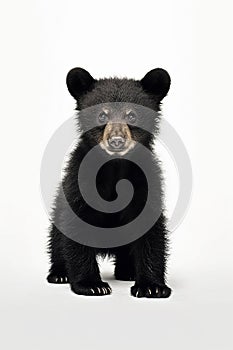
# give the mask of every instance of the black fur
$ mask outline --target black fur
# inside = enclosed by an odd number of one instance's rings
[[[97,254],[106,255],[113,255],[115,259],[115,278],[119,280],[132,280],[136,283],[131,289],[131,294],[136,297],[163,298],[170,296],[171,289],[165,285],[165,277],[167,250],[167,237],[166,220],[163,212],[153,227],[139,239],[127,245],[115,248],[105,249],[93,248],[79,244],[64,235],[52,224],[50,234],[49,247],[51,262],[50,271],[47,280],[51,283],[70,283],[73,292],[84,295],[104,295],[112,293],[109,285],[101,280],[96,258]],[[103,132],[103,128],[99,127],[94,130],[82,133],[80,141],[71,156],[63,183],[63,187],[66,197],[74,212],[89,222],[100,226],[111,227],[114,221],[114,226],[121,226],[128,222],[138,214],[143,206],[143,199],[147,190],[143,175],[133,164],[128,164],[124,159],[111,161],[111,165],[97,180],[97,186],[104,199],[109,200],[115,199],[115,185],[120,178],[127,178],[133,183],[135,192],[134,203],[128,208],[127,213],[123,210],[120,214],[104,214],[96,212],[84,203],[77,186],[77,175],[82,159],[98,141],[98,137]],[[67,80],[68,89],[77,102],[77,108],[80,112],[80,125],[85,124],[85,117],[82,117],[82,111],[88,107],[107,102],[130,102],[148,107],[156,111],[160,111],[160,102],[167,93],[170,86],[170,78],[167,72],[161,69],[152,70],[140,81],[129,79],[119,79],[115,78],[96,80],[86,71],[80,68],[75,68],[68,73]],[[160,185],[154,189],[157,200],[163,206],[162,178],[159,163],[155,156],[151,155],[151,168]],[[132,127],[131,132],[136,139],[151,150],[152,139],[150,134]],[[66,221],[66,217],[58,194],[55,205],[54,217],[63,222],[63,226],[70,225]],[[154,132],[158,126],[156,122]]]

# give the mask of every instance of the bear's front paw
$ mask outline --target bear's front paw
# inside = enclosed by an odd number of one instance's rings
[[[107,295],[111,294],[112,291],[108,283],[100,281],[101,282],[91,283],[81,283],[83,282],[77,283],[73,283],[71,284],[71,288],[73,292],[80,295],[91,296],[100,296]]]
[[[150,284],[139,284],[135,283],[135,285],[131,287],[131,295],[132,295],[138,298],[144,297],[149,298],[167,298],[169,297],[171,293],[171,289],[167,286],[166,285]]]

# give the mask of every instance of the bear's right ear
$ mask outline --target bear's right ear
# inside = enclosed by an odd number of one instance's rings
[[[85,69],[79,68],[74,68],[69,71],[67,75],[66,82],[68,89],[71,95],[77,100],[85,93],[90,90],[93,86],[95,82],[95,79],[91,76],[89,72],[88,73]]]

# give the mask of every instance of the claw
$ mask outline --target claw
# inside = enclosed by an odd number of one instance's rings
[[[152,294],[151,290],[152,289],[148,288],[148,291],[150,295]]]
[[[156,294],[160,293],[159,292],[159,288],[157,286],[156,288]]]
[[[61,276],[60,278],[60,282],[62,283],[63,282],[63,278]]]
[[[138,297],[139,291],[137,289],[136,296],[137,297]]]
[[[99,293],[100,294],[101,294],[101,290],[98,286],[97,289]]]
[[[91,288],[92,293],[95,294],[95,293],[94,289]]]

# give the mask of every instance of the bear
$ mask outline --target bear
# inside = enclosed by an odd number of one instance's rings
[[[116,280],[134,281],[134,285],[130,288],[131,295],[138,298],[166,298],[170,296],[171,289],[166,283],[166,266],[168,254],[168,237],[167,220],[164,213],[164,202],[163,179],[160,162],[153,149],[153,143],[159,129],[161,102],[168,92],[170,88],[171,79],[167,71],[161,68],[157,68],[150,71],[140,80],[113,77],[113,78],[94,79],[90,73],[82,68],[73,68],[68,72],[66,80],[68,90],[76,102],[77,118],[80,134],[80,138],[70,156],[61,185],[67,200],[74,213],[90,224],[103,227],[121,227],[139,215],[145,202],[147,187],[141,170],[130,161],[130,157],[137,151],[137,145],[141,144],[150,151],[147,161],[155,182],[152,190],[155,200],[154,206],[160,208],[159,215],[152,227],[136,239],[126,244],[110,247],[89,246],[81,243],[69,237],[63,232],[72,225],[67,216],[58,191],[54,204],[48,247],[51,265],[47,279],[49,283],[61,284],[69,283],[72,291],[78,295],[93,296],[102,296],[111,294],[112,290],[107,282],[102,281],[97,261],[98,255],[113,257],[115,266],[114,274]],[[81,162],[92,148],[99,145],[99,157],[118,155],[108,165],[107,169],[100,170],[96,185],[101,196],[108,201],[116,199],[115,185],[119,179],[127,178],[133,183],[134,191],[133,204],[116,213],[108,213],[98,212],[86,203],[77,184],[77,178]],[[144,114],[139,117],[133,106],[141,106],[155,112],[151,121]],[[122,108],[117,113],[108,108],[111,103],[121,103]],[[97,125],[90,129],[84,124],[90,122],[91,117],[95,119]],[[146,130],[139,124],[149,123]],[[92,113],[87,112],[93,107]],[[79,227],[73,229],[78,231]]]

